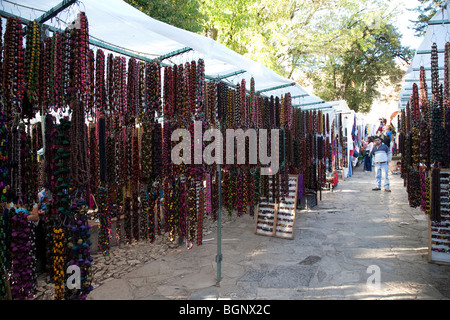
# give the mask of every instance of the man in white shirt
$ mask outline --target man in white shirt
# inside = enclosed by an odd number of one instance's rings
[[[385,173],[385,180],[384,187],[386,192],[392,192],[389,188],[388,168],[388,164],[392,159],[392,154],[390,148],[383,143],[381,137],[375,137],[374,142],[374,146],[369,156],[374,156],[375,171],[376,177],[376,187],[371,190],[377,191],[381,190],[381,183],[382,171],[386,172]]]

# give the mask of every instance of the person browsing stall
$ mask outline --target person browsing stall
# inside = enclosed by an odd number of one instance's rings
[[[374,146],[369,156],[374,156],[373,160],[375,165],[376,187],[371,190],[377,191],[381,189],[381,185],[382,171],[384,171],[385,179],[384,184],[384,188],[386,192],[392,192],[389,188],[388,165],[392,158],[392,154],[390,148],[386,144],[382,143],[381,137],[375,137],[374,142]]]
[[[367,146],[366,147],[366,151],[364,159],[364,171],[367,172],[372,171],[372,160],[370,156],[369,156],[373,148],[374,143],[373,142],[373,137],[369,137],[368,140]]]

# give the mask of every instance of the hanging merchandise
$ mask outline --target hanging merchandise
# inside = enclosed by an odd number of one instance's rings
[[[205,214],[210,217],[213,211],[212,196],[212,180],[211,175],[210,173],[206,173],[205,180],[206,187],[205,188],[205,203],[206,201]]]
[[[140,162],[140,158],[139,139],[137,130],[136,129],[132,131],[131,144],[131,157],[132,161],[131,168],[131,181],[133,181],[133,186],[138,186],[140,182],[141,178]]]
[[[205,190],[202,185],[199,186],[198,195],[198,205],[197,226],[197,231],[196,229],[197,235],[197,245],[202,245],[203,239],[203,225],[205,213]]]
[[[110,254],[113,233],[117,244],[131,244],[139,241],[151,243],[159,236],[167,237],[169,241],[185,239],[187,248],[203,244],[203,230],[208,219],[217,220],[222,205],[230,215],[253,215],[265,207],[272,212],[263,217],[273,221],[275,209],[280,213],[278,223],[270,226],[270,231],[283,238],[293,237],[293,216],[291,210],[295,205],[293,177],[302,177],[301,191],[315,192],[323,187],[331,143],[335,143],[334,126],[330,129],[328,116],[321,111],[304,111],[293,108],[291,92],[265,97],[258,92],[255,77],[239,78],[235,84],[205,75],[205,61],[201,59],[166,65],[160,59],[141,61],[136,55],[129,57],[108,53],[90,44],[88,18],[82,11],[66,30],[50,30],[50,36],[37,21],[28,22],[24,47],[22,19],[8,17],[4,37],[0,37],[0,85],[3,107],[0,113],[0,197],[3,204],[17,197],[19,205],[0,217],[0,296],[6,296],[6,274],[13,274],[10,281],[14,299],[30,298],[34,291],[35,271],[32,264],[34,235],[30,227],[25,244],[19,241],[25,226],[26,209],[32,206],[38,193],[44,189],[48,196],[41,222],[45,230],[46,267],[55,287],[55,300],[84,300],[91,291],[93,282],[93,253],[96,249],[107,259]],[[226,129],[255,129],[257,140],[263,129],[277,129],[280,147],[271,160],[281,165],[272,176],[262,174],[265,164],[250,158],[254,150],[249,138],[242,149],[236,142],[234,150],[227,150],[218,144],[228,145]],[[245,155],[245,162],[237,164],[206,164],[203,160],[205,145],[201,138],[207,129],[220,129],[222,136],[215,146],[216,158],[227,159],[231,154],[236,160]],[[180,165],[173,164],[172,155],[176,142],[171,139],[176,129],[186,129],[190,134],[191,159],[182,149],[179,155],[185,162]],[[5,228],[11,228],[10,215],[22,223],[14,225],[15,256],[10,259],[5,252],[11,249]],[[75,289],[67,288],[68,268],[80,268],[80,286]],[[270,133],[267,147],[274,147],[275,141]],[[21,252],[27,251],[29,255],[27,262]],[[91,228],[90,220],[97,221]],[[343,139],[341,126],[339,139]],[[91,235],[96,234],[96,244]]]
[[[9,244],[8,237],[8,223],[7,216],[10,210],[4,209],[0,215],[0,299],[6,298],[8,294],[8,286],[7,284],[9,280],[8,277],[8,272],[9,268],[8,263]]]
[[[7,116],[3,111],[0,111],[0,199],[3,204],[8,201],[10,191],[9,172],[8,167],[9,160],[8,145],[9,147],[8,135]]]
[[[21,208],[12,208],[9,210],[13,210],[13,215],[11,219],[11,294],[13,299],[31,299],[36,292],[35,255],[34,230],[27,218],[28,214],[28,210]]]
[[[419,160],[420,140],[420,133],[417,122],[415,122],[412,128],[411,135],[411,156],[412,162],[411,164],[414,169],[417,169],[419,164]]]
[[[424,66],[420,67],[420,77],[419,87],[413,83],[413,90],[410,100],[405,109],[401,111],[401,120],[399,124],[399,140],[402,157],[402,177],[407,189],[409,204],[414,207],[420,206],[421,210],[429,216],[431,228],[429,234],[429,261],[440,263],[450,261],[447,251],[446,241],[439,241],[443,238],[440,233],[448,227],[446,223],[448,214],[447,202],[449,153],[448,152],[448,125],[446,121],[449,90],[449,78],[448,65],[450,57],[450,43],[445,43],[444,58],[444,78],[443,84],[439,82],[438,46],[433,42],[431,49],[431,98],[427,93],[427,86]]]
[[[420,192],[421,190],[420,197],[420,208],[423,212],[427,214],[427,209],[429,206],[428,199],[429,201],[428,196],[429,192],[427,188],[427,178],[425,170],[424,170],[420,172]]]
[[[422,165],[429,169],[431,164],[430,163],[430,136],[427,124],[425,120],[420,121],[420,126],[419,133],[420,131],[419,146],[419,160],[421,164]]]
[[[3,96],[3,78],[4,80],[3,73],[3,67],[4,69],[3,60],[3,36],[2,38],[3,32],[3,23],[0,23],[0,63],[0,96]],[[3,110],[2,111],[3,113]]]
[[[422,65],[420,68],[420,84],[419,82],[420,88],[420,108],[422,116],[427,123],[428,123],[427,118],[428,120],[428,102],[429,104],[428,97],[427,84],[426,80],[425,69]]]
[[[139,222],[140,224],[139,217],[139,208],[140,206],[138,198],[138,194],[134,189],[132,192],[132,232],[133,240],[136,242],[140,240],[139,227]]]
[[[71,119],[70,136],[70,152],[71,174],[72,184],[75,189],[86,190],[89,185],[89,181],[90,167],[89,168],[87,129],[85,122],[85,109],[81,102],[75,99],[71,104],[72,115]]]
[[[450,168],[450,107],[448,106],[447,106],[444,119],[445,119],[445,129],[444,138],[445,136],[444,142],[444,146],[443,167],[448,168]]]
[[[103,50],[99,49],[96,54],[95,65],[96,63],[95,70],[95,110],[102,115],[105,111],[105,80],[104,76],[105,70],[105,56]]]
[[[124,238],[126,243],[129,244],[132,242],[132,235],[131,214],[131,198],[127,195],[125,198],[124,203],[124,207],[123,211],[124,219],[123,221],[124,225]],[[107,241],[106,239],[106,235],[102,236],[105,237],[105,242]]]
[[[71,188],[70,165],[69,167],[70,159],[70,146],[69,135],[71,123],[69,120],[61,119],[58,126],[57,151],[57,155],[55,158],[56,163],[55,174],[57,177],[56,190],[54,195],[55,203],[55,208],[60,216],[63,218],[66,216],[70,215],[69,207],[70,203],[69,193]]]
[[[77,20],[79,21],[79,29],[72,29],[75,33],[75,40],[77,43],[75,47],[74,54],[74,81],[75,97],[78,97],[84,106],[89,105],[88,100],[88,86],[86,85],[88,80],[87,72],[88,70],[87,66],[88,61],[89,39],[89,32],[88,21],[86,16],[83,11],[78,14]]]
[[[152,180],[153,156],[153,123],[149,121],[143,123],[142,131],[141,152],[141,178],[143,183],[147,185],[152,183],[153,179]]]
[[[6,28],[4,36],[3,51],[3,82],[2,87],[4,111],[7,116],[7,122],[10,123],[13,119],[13,115],[21,115],[21,104],[23,100],[24,86],[24,60],[23,37],[23,33],[20,18],[11,17],[6,20]]]
[[[444,159],[445,155],[445,145],[442,141],[442,137],[445,137],[445,131],[443,126],[442,111],[440,107],[435,103],[432,108],[431,127],[431,139],[430,158],[431,162],[435,163],[435,165],[441,164],[446,160]]]
[[[118,158],[116,154],[116,147],[117,147],[115,134],[111,132],[107,137],[105,146],[106,150],[105,149],[106,173],[106,184],[108,187],[109,192],[110,202],[114,202],[114,199],[117,198],[118,184],[117,186],[118,181],[117,176],[117,166],[116,161],[118,161]],[[112,190],[115,193],[111,193]]]
[[[196,99],[197,103],[197,109],[196,111],[198,119],[202,119],[204,118],[205,96],[205,64],[203,59],[199,59],[197,63],[197,95]]]
[[[71,208],[73,212],[72,222],[67,227],[68,247],[70,250],[67,258],[68,264],[68,269],[72,268],[75,270],[79,270],[79,277],[78,283],[72,283],[72,289],[67,288],[65,292],[65,300],[85,300],[89,292],[93,290],[92,283],[93,278],[91,265],[93,260],[91,256],[90,247],[92,243],[90,240],[90,225],[88,224],[87,209],[86,202],[82,199],[77,200],[79,201],[73,203]]]
[[[237,216],[241,216],[247,213],[248,190],[247,185],[247,181],[245,171],[246,170],[242,167],[243,168],[238,168],[238,172],[236,178],[236,183],[235,185],[237,190],[236,193],[236,203],[235,205],[237,209]]]
[[[249,121],[249,127],[253,128],[254,126],[255,128],[256,120],[256,114],[255,95],[255,81],[253,77],[251,77],[250,82],[250,94],[249,99],[250,97],[249,104],[249,112],[250,116]]]
[[[92,197],[95,197],[99,186],[99,180],[98,159],[98,140],[96,136],[96,127],[94,123],[89,123],[89,133],[88,137],[89,141],[89,147],[88,151],[89,159],[89,191]]]
[[[146,194],[143,190],[141,196],[144,200],[143,210],[147,212],[148,216],[147,217],[147,223],[148,228],[147,233],[147,238],[149,242],[154,242],[156,237],[157,231],[157,223],[159,223],[157,217],[159,217],[159,212],[157,205],[157,201],[159,194],[156,188],[152,187]],[[157,208],[157,212],[155,214],[155,207]]]
[[[162,126],[160,123],[156,122],[152,124],[154,125],[153,126],[152,133],[153,131],[152,139],[153,137],[152,149],[152,153],[153,157],[152,162],[153,166],[152,167],[152,176],[154,180],[162,176],[162,168],[163,164],[162,159]]]
[[[36,106],[39,102],[39,90],[40,48],[40,29],[38,23],[34,21],[32,21],[27,29],[25,56],[24,69],[25,78],[26,86],[25,90],[30,103]],[[36,113],[37,109],[33,109],[34,113]],[[60,75],[62,73],[58,70]]]
[[[437,222],[441,222],[441,210],[440,193],[441,189],[440,178],[440,169],[436,168],[433,168],[431,172],[431,188],[430,211],[430,217],[431,221]]]
[[[438,55],[437,44],[433,43],[431,47],[431,75],[432,95],[432,99],[435,100],[437,99],[437,96],[439,88],[439,74]]]
[[[450,65],[449,66],[450,60],[450,43],[446,41],[444,51],[444,89],[443,95],[444,93],[444,99],[447,100],[450,98],[450,75],[449,71]]]
[[[106,131],[105,124],[105,120],[102,116],[99,120],[98,148],[99,160],[99,172],[100,170],[99,178],[97,195],[98,215],[100,227],[99,230],[99,235],[98,244],[100,249],[104,256],[109,256],[111,233],[111,215],[109,211],[108,200],[108,195],[106,187],[106,160],[105,139]]]

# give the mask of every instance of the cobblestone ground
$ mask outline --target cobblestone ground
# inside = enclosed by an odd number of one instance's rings
[[[218,282],[218,265],[215,259],[217,252],[217,238],[215,223],[207,222],[204,231],[204,243],[189,250],[183,245],[168,242],[166,237],[159,237],[154,244],[138,243],[111,248],[110,260],[105,260],[100,254],[94,255],[94,289],[88,297],[89,300],[122,299],[126,300],[153,299],[229,299],[233,300],[296,299],[450,299],[450,266],[428,263],[428,217],[417,208],[410,208],[402,179],[397,175],[390,175],[392,193],[373,191],[375,174],[367,172],[358,167],[351,178],[340,181],[334,192],[323,192],[318,205],[308,210],[297,210],[294,240],[255,235],[255,219],[248,215],[230,218],[225,214],[223,218],[221,278]],[[40,278],[38,299],[52,299],[52,285]],[[379,276],[378,281],[369,281],[376,271]]]
[[[187,249],[184,242],[180,245],[178,241],[169,241],[168,233],[164,233],[156,237],[156,240],[152,243],[145,241],[135,241],[129,244],[122,243],[118,246],[112,246],[109,255],[105,257],[101,252],[97,252],[92,255],[93,259],[93,284],[94,290],[103,284],[114,279],[118,279],[130,272],[137,269],[148,262],[161,259],[168,254],[177,249]],[[37,300],[52,300],[54,292],[54,285],[47,273],[40,273],[37,282],[38,291],[34,299]],[[208,217],[204,219],[203,236],[203,240],[214,239],[217,229],[217,222]],[[229,217],[227,214],[222,217],[222,223],[224,227],[236,220],[236,216]]]

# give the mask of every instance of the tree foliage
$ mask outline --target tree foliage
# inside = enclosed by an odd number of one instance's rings
[[[356,111],[369,112],[373,101],[380,96],[379,88],[381,84],[389,84],[393,85],[401,81],[404,72],[398,67],[397,57],[408,62],[414,54],[411,50],[402,47],[400,43],[400,36],[393,26],[388,24],[382,24],[373,28],[366,26],[354,31],[358,35],[351,40],[348,47],[343,51],[336,54],[328,54],[323,68],[318,72],[309,72],[309,76],[313,81],[315,93],[326,100],[345,99],[350,108]]]
[[[402,74],[395,59],[409,60],[412,56],[412,51],[401,46],[399,33],[393,25],[397,14],[388,8],[387,0],[286,0],[282,1],[270,0],[126,0],[131,4],[153,17],[181,28],[203,34],[216,40],[229,48],[262,64],[282,75],[303,84],[307,82],[312,84],[317,95],[325,100],[345,99],[352,109],[362,111],[369,111],[370,106],[379,93],[378,86],[381,82],[394,83],[400,79]]]
[[[415,36],[423,36],[427,28],[428,22],[436,13],[440,5],[442,4],[443,0],[417,0],[419,4],[417,8],[410,10],[418,13],[417,20],[409,20],[415,25],[411,28],[415,31]]]
[[[201,13],[199,1],[195,0],[124,0],[128,3],[153,18],[180,28],[194,32],[202,32],[204,18]]]

